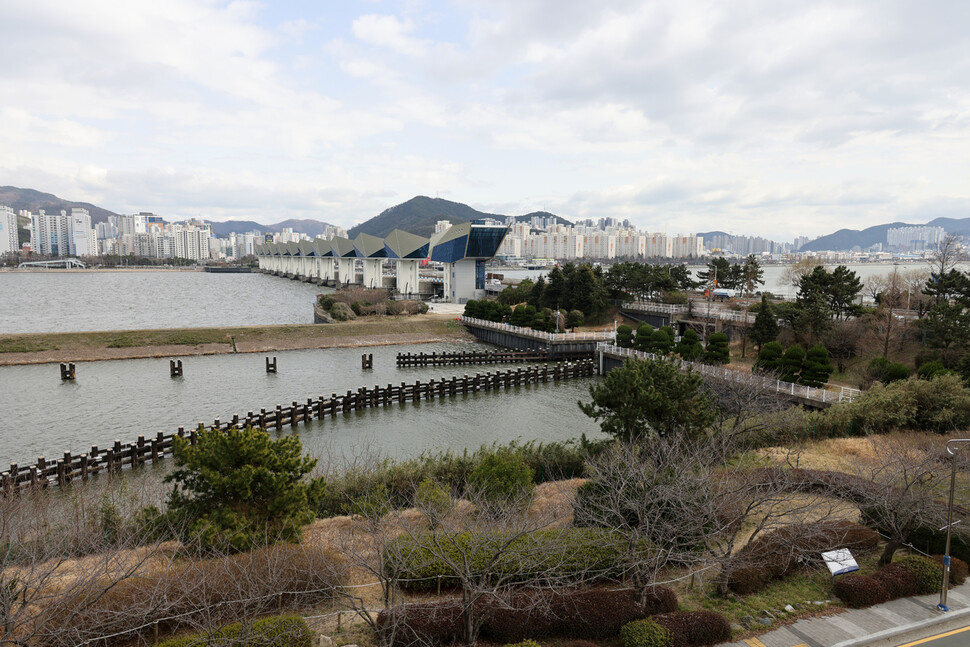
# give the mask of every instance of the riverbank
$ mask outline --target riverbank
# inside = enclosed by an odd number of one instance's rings
[[[0,335],[0,366],[11,365],[224,354],[231,353],[254,353],[290,350],[424,343],[443,341],[474,341],[474,337],[454,321],[454,314],[430,314],[396,317],[387,316],[330,324],[287,325],[133,330],[63,333],[45,333]]]

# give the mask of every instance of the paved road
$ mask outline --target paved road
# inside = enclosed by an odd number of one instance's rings
[[[914,647],[918,645],[929,647],[967,647],[970,643],[970,626],[965,626],[960,628],[902,644],[898,647]]]

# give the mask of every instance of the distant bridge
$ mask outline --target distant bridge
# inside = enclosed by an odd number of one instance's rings
[[[86,264],[76,258],[68,258],[64,259],[60,259],[40,261],[35,261],[23,262],[18,265],[18,268],[22,268],[39,267],[46,268],[63,267],[67,269],[76,268],[87,268]]]

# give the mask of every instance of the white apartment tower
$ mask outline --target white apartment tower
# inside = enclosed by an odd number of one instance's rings
[[[12,208],[6,206],[0,205],[0,256],[10,253],[13,253],[19,250],[18,225],[17,215]]]

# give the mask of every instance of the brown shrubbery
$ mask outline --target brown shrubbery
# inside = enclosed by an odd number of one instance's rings
[[[606,590],[546,591],[517,594],[509,601],[483,601],[481,637],[494,642],[509,643],[523,640],[562,637],[576,639],[601,639],[616,636],[623,625],[631,621],[677,610],[676,594],[665,587],[656,587],[641,606],[638,592],[630,590],[614,591]],[[380,614],[378,621],[379,631],[397,647],[421,644],[444,645],[460,639],[462,635],[461,601],[455,599],[444,601],[401,605]]]
[[[761,536],[745,546],[725,569],[728,587],[736,593],[744,595],[760,591],[772,580],[784,577],[802,564],[818,560],[820,552],[839,548],[864,549],[874,548],[878,542],[878,534],[860,525],[847,521],[836,521],[814,524],[799,524],[787,526]]]
[[[88,586],[73,592],[73,599],[65,603],[67,610],[59,615],[64,627],[51,627],[53,634],[66,636],[66,644],[75,644],[82,639],[131,631],[138,627],[158,621],[161,631],[173,631],[183,627],[209,626],[258,615],[280,608],[299,608],[333,599],[333,589],[347,579],[343,561],[326,550],[298,545],[283,544],[217,559],[175,561],[153,571],[141,573],[110,586],[107,582],[93,581]],[[116,640],[122,642],[133,637],[130,633],[119,636]]]
[[[495,607],[483,628],[482,636],[496,642],[515,642],[526,638],[541,639],[555,637],[594,639],[608,638],[617,635],[624,624],[634,620],[677,609],[677,597],[670,589],[661,586],[653,589],[641,606],[639,592],[632,590],[611,591],[606,590],[548,591],[519,595],[513,598],[510,604]]]
[[[956,586],[964,583],[970,574],[970,567],[967,562],[959,558],[951,556],[950,583]],[[942,564],[944,555],[933,555],[932,559]]]
[[[848,574],[834,584],[834,593],[848,608],[862,608],[885,602],[890,599],[889,593],[885,588],[882,583],[873,577],[856,574]]]
[[[701,647],[731,641],[731,625],[723,615],[711,611],[675,611],[658,615],[652,617],[656,623],[670,631],[673,640],[672,647]]]

